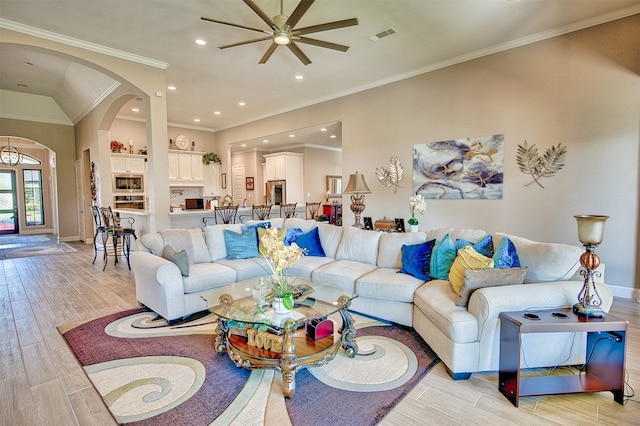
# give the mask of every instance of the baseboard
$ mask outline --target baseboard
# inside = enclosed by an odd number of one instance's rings
[[[59,240],[62,242],[69,242],[80,241],[80,237],[77,235],[75,236],[60,237]]]
[[[640,289],[627,287],[616,286],[608,285],[608,286],[612,291],[614,297],[618,297],[632,300],[637,302],[640,301]]]

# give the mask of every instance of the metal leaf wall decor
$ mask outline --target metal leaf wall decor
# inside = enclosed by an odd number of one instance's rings
[[[388,169],[384,167],[376,168],[376,175],[380,183],[387,187],[394,186],[394,194],[399,186],[399,182],[403,179],[404,175],[404,170],[402,165],[398,157],[392,157],[390,160]]]
[[[541,178],[551,177],[564,167],[564,162],[566,155],[566,148],[560,144],[547,149],[543,156],[539,155],[538,150],[534,144],[528,146],[526,139],[523,145],[518,145],[517,162],[521,172],[532,175],[533,180],[524,186],[526,187],[534,183],[538,184],[541,188],[544,188],[540,181]]]

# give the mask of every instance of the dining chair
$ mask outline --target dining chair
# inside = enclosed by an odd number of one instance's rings
[[[105,232],[106,237],[103,240],[105,253],[104,256],[104,264],[103,271],[106,267],[108,258],[107,243],[109,237],[111,237],[113,246],[113,253],[115,257],[115,264],[118,264],[118,257],[122,256],[126,258],[129,269],[131,269],[130,262],[131,237],[137,238],[133,224],[135,223],[135,219],[131,217],[121,217],[117,214],[114,214],[111,207],[101,207],[100,210],[106,231]],[[120,241],[122,242],[121,250],[123,254],[119,254],[118,246]],[[126,228],[122,223],[126,222]]]
[[[280,217],[285,219],[295,217],[295,212],[297,204],[298,203],[288,203],[286,204],[281,204],[280,209]]]
[[[271,209],[271,205],[267,205],[266,204],[262,205],[253,205],[252,208],[252,219],[256,220],[265,220],[270,219]]]
[[[321,203],[319,202],[310,202],[306,204],[307,210],[307,219],[310,219],[315,220],[317,217],[319,208],[320,208]]]
[[[215,220],[216,224],[219,223],[217,218],[220,218],[221,222],[225,224],[231,224],[235,223],[238,209],[238,205],[233,206],[227,206],[215,207]]]

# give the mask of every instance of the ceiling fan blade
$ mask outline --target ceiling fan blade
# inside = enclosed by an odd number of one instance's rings
[[[316,0],[301,0],[297,7],[289,17],[285,23],[285,26],[288,25],[292,28],[296,25],[303,15],[304,15],[314,2]]]
[[[272,19],[261,10],[253,1],[254,0],[243,0],[245,4],[247,4],[268,26],[274,30],[278,29],[276,25],[273,23]]]
[[[308,44],[320,47],[346,52],[349,48],[349,46],[338,44],[320,40],[305,37],[301,37],[295,40],[298,42]]]
[[[259,64],[263,64],[266,63],[275,50],[279,45],[275,43],[272,42],[272,43],[267,50],[261,59],[260,58]]]
[[[291,41],[287,46],[305,66],[311,63],[311,61],[293,41]]]
[[[307,27],[303,28],[295,29],[295,32],[303,35],[313,33],[331,30],[341,28],[358,25],[358,21],[356,17],[349,19],[322,24]]]
[[[272,36],[270,36],[262,38],[249,40],[221,46],[218,46],[219,49],[224,49],[248,44],[262,41],[271,40],[272,40]]]
[[[266,34],[272,34],[268,31],[254,28],[241,25],[222,21],[204,17],[201,17],[201,20],[231,26],[235,27],[249,30],[259,32]]]

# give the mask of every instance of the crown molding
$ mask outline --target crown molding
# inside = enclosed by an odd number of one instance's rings
[[[44,39],[102,54],[165,70],[168,68],[169,64],[165,62],[149,58],[112,48],[74,38],[48,31],[29,26],[0,18],[0,28],[6,29]]]

